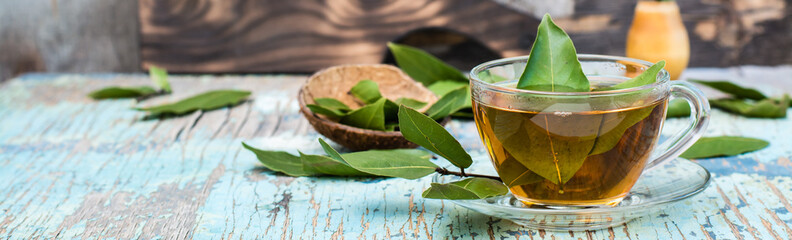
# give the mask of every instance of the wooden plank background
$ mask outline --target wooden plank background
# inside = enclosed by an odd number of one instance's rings
[[[142,59],[144,67],[152,64],[183,72],[310,72],[328,66],[347,63],[380,63],[385,53],[385,43],[397,39],[407,31],[427,27],[440,27],[456,30],[477,39],[502,56],[524,55],[528,52],[535,36],[538,13],[524,13],[516,11],[511,5],[527,6],[541,1],[500,1],[452,0],[373,1],[353,0],[326,1],[318,0],[286,1],[223,0],[140,0],[140,15],[142,38]],[[792,48],[792,7],[789,0],[680,0],[684,22],[690,33],[692,54],[691,66],[724,66],[748,64],[773,65],[792,63],[792,51],[777,51]],[[571,3],[575,13],[569,17],[556,18],[559,25],[569,32],[575,42],[579,52],[615,55],[624,55],[625,34],[631,23],[635,0],[578,0],[560,2],[552,7],[564,8]],[[427,44],[426,49],[443,53],[449,49]],[[462,69],[471,64],[461,64]],[[466,52],[464,48],[453,50]]]
[[[630,24],[635,0],[570,0],[556,1],[552,4],[528,0],[402,0],[398,1],[370,0],[309,0],[287,1],[225,0],[36,0],[0,0],[0,82],[20,73],[34,71],[59,72],[137,72],[152,64],[161,65],[175,72],[227,73],[232,72],[309,72],[334,64],[382,62],[386,42],[396,39],[407,31],[424,27],[443,27],[472,36],[502,57],[526,54],[534,38],[537,16],[546,11],[557,13],[556,21],[571,34],[581,52],[617,55],[623,55],[626,30]],[[775,65],[792,64],[792,0],[679,0],[692,43],[692,66],[725,66],[746,64]],[[473,50],[427,44],[423,47],[452,61],[472,54]],[[453,64],[463,69],[492,57],[484,55]]]

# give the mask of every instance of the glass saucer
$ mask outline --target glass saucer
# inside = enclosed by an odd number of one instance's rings
[[[579,208],[564,207],[560,209],[536,206],[527,206],[510,194],[508,195],[477,200],[446,200],[480,213],[509,220],[524,226],[549,230],[589,230],[605,228],[622,224],[641,216],[647,215],[664,207],[695,195],[703,191],[710,184],[710,173],[702,166],[692,161],[680,158],[675,158],[645,171],[626,197],[616,206]],[[488,155],[475,158],[469,172],[481,173],[495,175],[494,170],[489,164]],[[432,180],[437,183],[446,183],[460,180],[460,177],[449,175],[435,175]]]

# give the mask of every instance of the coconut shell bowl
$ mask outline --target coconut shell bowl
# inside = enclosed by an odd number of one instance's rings
[[[418,146],[406,140],[399,131],[381,131],[358,128],[342,124],[320,114],[313,113],[306,105],[315,103],[314,98],[334,98],[344,103],[353,109],[366,105],[349,93],[350,89],[360,81],[368,79],[378,83],[382,96],[389,99],[394,100],[402,97],[415,99],[427,103],[425,107],[417,110],[422,112],[438,100],[434,94],[420,83],[415,81],[398,68],[390,65],[378,64],[360,64],[358,65],[343,65],[327,68],[313,74],[300,89],[298,97],[301,112],[317,132],[345,147],[356,151],[374,149],[414,148]],[[445,119],[441,124],[445,124],[449,119]]]

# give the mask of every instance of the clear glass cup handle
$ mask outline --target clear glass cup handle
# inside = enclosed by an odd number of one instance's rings
[[[662,150],[658,157],[653,157],[651,161],[647,163],[645,169],[651,168],[671,159],[676,158],[696,142],[703,134],[709,122],[710,106],[704,94],[697,88],[690,83],[685,81],[673,81],[671,88],[671,97],[669,101],[676,99],[685,99],[691,106],[690,122],[689,126],[673,135],[672,137],[658,145],[657,149]]]

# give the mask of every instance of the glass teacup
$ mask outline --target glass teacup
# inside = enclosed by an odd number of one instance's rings
[[[598,92],[597,89],[614,85],[638,75],[651,66],[650,62],[622,57],[580,54],[578,58],[592,86],[592,92],[547,92],[516,89],[516,84],[525,67],[528,57],[507,58],[484,63],[474,68],[470,74],[474,116],[479,133],[499,175],[517,198],[526,203],[553,206],[601,206],[617,204],[629,191],[645,169],[676,157],[693,144],[701,135],[707,124],[710,109],[705,97],[697,88],[683,81],[670,82],[668,73],[664,70],[657,74],[657,83],[633,88]],[[691,105],[691,124],[658,147],[658,139],[664,122],[668,100],[674,98],[686,99]],[[664,151],[653,154],[656,148]]]

